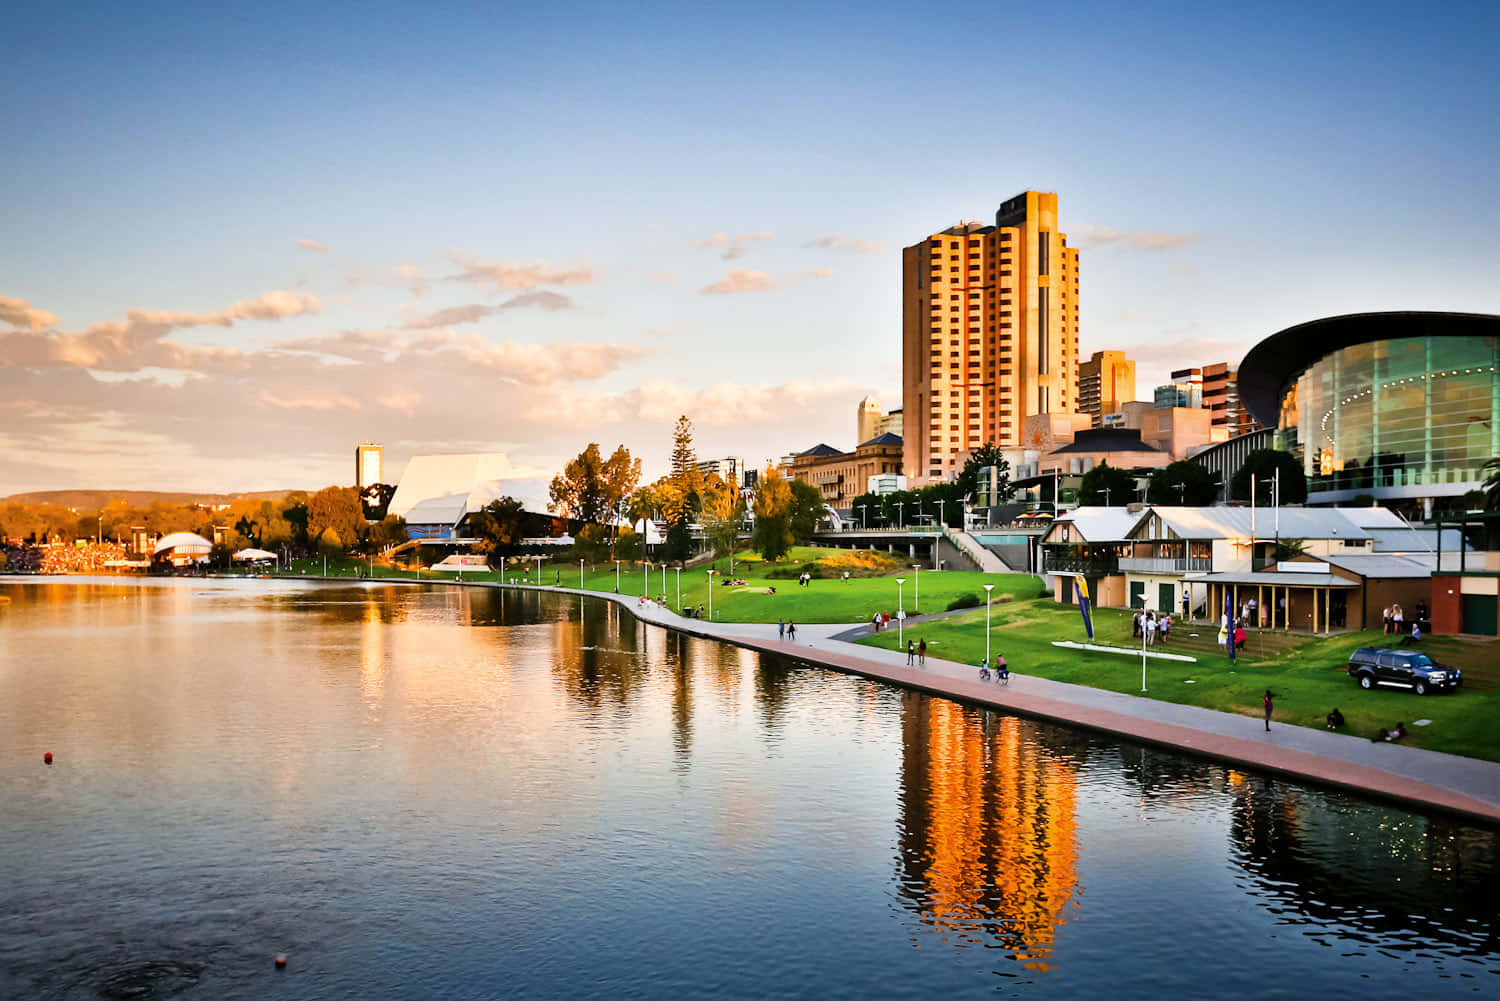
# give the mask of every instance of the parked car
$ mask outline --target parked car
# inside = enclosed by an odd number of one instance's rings
[[[1380,686],[1409,688],[1420,696],[1435,691],[1456,691],[1462,684],[1462,672],[1434,662],[1427,654],[1410,650],[1365,647],[1357,650],[1349,658],[1348,673],[1366,690]]]

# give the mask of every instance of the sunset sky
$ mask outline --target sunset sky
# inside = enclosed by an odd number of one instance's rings
[[[1138,360],[1142,398],[1175,366],[1235,360],[1268,333],[1319,316],[1387,308],[1500,312],[1500,7],[1487,4],[1255,4],[1233,13],[1209,5],[799,4],[408,5],[327,3],[308,8],[267,2],[230,13],[199,4],[26,6],[6,14],[7,63],[0,92],[9,137],[0,169],[0,493],[71,487],[249,490],[349,484],[358,441],[384,442],[392,481],[413,453],[495,450],[508,453],[523,493],[590,442],[626,444],[660,474],[678,413],[694,419],[700,456],[739,454],[754,463],[820,442],[853,447],[855,407],[865,392],[900,407],[900,248],[962,219],[992,220],[999,201],[1028,187],[1059,192],[1061,224],[1081,252],[1081,354],[1121,347]]]

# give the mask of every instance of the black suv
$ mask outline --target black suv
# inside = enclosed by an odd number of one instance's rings
[[[1365,690],[1380,686],[1410,688],[1420,696],[1433,691],[1453,691],[1460,687],[1462,682],[1461,671],[1435,663],[1428,655],[1416,651],[1367,647],[1356,650],[1349,658],[1348,672]]]

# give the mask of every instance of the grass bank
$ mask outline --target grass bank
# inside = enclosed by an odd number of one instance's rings
[[[1329,709],[1339,707],[1348,722],[1344,732],[1368,737],[1403,720],[1411,734],[1404,743],[1439,751],[1500,762],[1500,730],[1491,722],[1500,715],[1500,691],[1481,672],[1456,694],[1419,697],[1404,689],[1362,691],[1346,673],[1348,654],[1359,646],[1385,645],[1379,630],[1322,638],[1268,631],[1252,634],[1246,654],[1231,662],[1216,642],[1216,628],[1178,625],[1166,650],[1198,657],[1196,664],[1150,659],[1146,669],[1147,691],[1141,692],[1141,658],[1052,647],[1053,640],[1085,640],[1078,609],[1045,598],[994,605],[991,610],[991,653],[1004,653],[1013,672],[1259,718],[1264,690],[1275,692],[1275,722],[1320,728]],[[907,639],[926,639],[931,655],[976,666],[985,652],[985,611],[980,609],[941,620],[913,625],[904,631]],[[1095,615],[1096,643],[1137,648],[1140,640],[1132,640],[1130,612],[1100,608]],[[1437,659],[1470,669],[1465,659],[1492,657],[1500,648],[1494,645],[1476,654],[1463,648],[1464,641],[1445,637],[1430,642],[1426,650]],[[890,649],[898,647],[895,629],[859,641]],[[1411,725],[1425,718],[1427,726]]]
[[[802,623],[867,623],[875,612],[896,613],[899,598],[909,613],[942,611],[959,598],[983,599],[983,584],[993,584],[995,598],[1028,599],[1043,593],[1043,584],[1037,577],[958,571],[913,571],[910,561],[877,552],[795,547],[783,560],[770,564],[753,554],[736,555],[732,573],[727,559],[681,571],[652,568],[648,585],[642,566],[621,564],[617,575],[614,563],[580,567],[577,562],[543,562],[539,582],[607,593],[618,592],[631,595],[666,596],[668,606],[678,611],[680,585],[681,607],[709,606],[709,569],[716,569],[711,598],[716,622],[775,622],[781,619]],[[400,570],[376,562],[375,576],[428,581],[457,579],[457,573]],[[327,576],[352,578],[371,574],[369,561],[329,559]],[[321,557],[295,561],[284,576],[322,576],[324,565]],[[503,578],[515,583],[537,583],[536,562],[507,569]],[[500,571],[465,571],[463,580],[501,581]],[[806,587],[798,584],[796,576],[803,569],[815,575]],[[898,589],[897,577],[906,579]]]

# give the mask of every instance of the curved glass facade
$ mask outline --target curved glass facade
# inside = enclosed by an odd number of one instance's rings
[[[1369,342],[1333,351],[1308,368],[1283,398],[1278,445],[1299,456],[1308,479],[1309,501],[1332,501],[1367,492],[1381,498],[1456,495],[1476,487],[1482,464],[1500,450],[1500,337],[1414,337]]]

